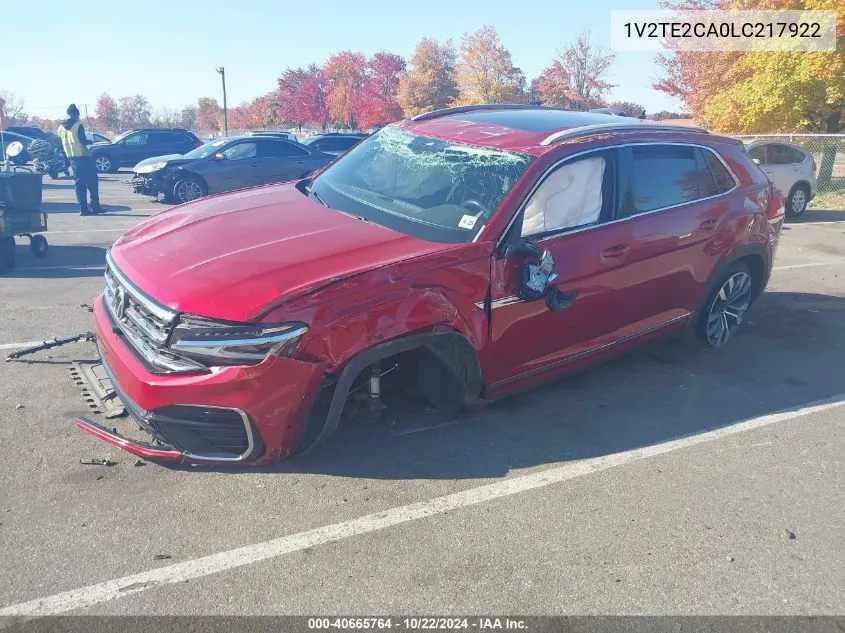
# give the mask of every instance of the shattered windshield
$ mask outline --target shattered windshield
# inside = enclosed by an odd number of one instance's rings
[[[459,143],[413,134],[396,127],[388,126],[358,145],[343,158],[330,166],[313,182],[312,191],[324,205],[422,239],[441,242],[467,242],[472,240],[489,221],[511,189],[533,160],[532,156]]]

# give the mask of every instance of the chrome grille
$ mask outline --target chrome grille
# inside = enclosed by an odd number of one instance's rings
[[[173,373],[203,370],[203,366],[196,362],[173,353],[166,346],[167,339],[178,317],[177,313],[155,302],[133,286],[115,265],[110,255],[107,255],[105,279],[104,303],[114,324],[120,331],[128,345],[152,373]]]

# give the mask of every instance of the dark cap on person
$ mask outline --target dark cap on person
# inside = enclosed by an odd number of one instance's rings
[[[75,104],[71,104],[67,109],[66,113],[70,116],[77,116],[79,115],[79,111],[76,105]]]

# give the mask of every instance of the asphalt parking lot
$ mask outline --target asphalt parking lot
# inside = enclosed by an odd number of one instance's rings
[[[745,330],[725,349],[714,351],[687,342],[660,344],[441,425],[425,411],[395,419],[393,425],[350,427],[315,454],[264,469],[233,472],[146,465],[75,428],[74,416],[90,414],[68,370],[68,361],[95,357],[90,342],[34,354],[29,362],[0,363],[0,614],[437,614],[464,613],[587,614],[845,614],[845,210],[813,211],[786,226],[769,288],[749,314]],[[0,277],[3,302],[0,351],[4,356],[19,344],[91,330],[90,304],[102,286],[104,250],[120,233],[165,206],[132,194],[120,174],[101,178],[101,199],[113,209],[105,216],[79,217],[69,181],[45,181],[44,202],[49,215],[49,256],[38,261],[20,244],[16,269]],[[81,460],[106,457],[118,463],[110,467],[79,464]]]

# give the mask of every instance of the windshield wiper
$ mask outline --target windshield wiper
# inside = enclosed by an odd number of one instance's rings
[[[320,196],[309,187],[304,187],[307,192],[309,196],[313,196],[314,200],[315,199],[321,204],[326,207],[330,206],[324,202]]]

